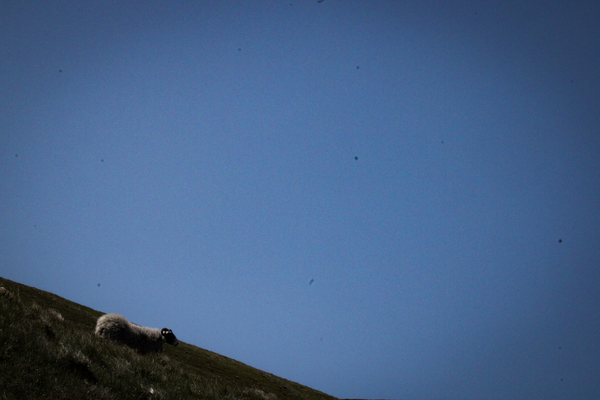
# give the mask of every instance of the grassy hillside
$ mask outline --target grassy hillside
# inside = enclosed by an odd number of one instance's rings
[[[98,338],[93,334],[96,320],[103,313],[67,300],[53,294],[17,283],[0,277],[0,399],[203,399],[245,399],[266,400],[299,399],[332,400],[336,398],[251,367],[231,359],[180,341],[179,347],[165,345],[165,351],[161,354],[140,355],[127,347]]]

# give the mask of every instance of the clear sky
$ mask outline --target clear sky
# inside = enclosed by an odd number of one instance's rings
[[[101,311],[121,313],[136,323],[173,329],[179,339],[341,398],[438,399],[599,399],[600,391],[600,3],[596,1],[285,1],[238,2],[116,1],[2,1],[0,11],[0,276],[49,291]]]

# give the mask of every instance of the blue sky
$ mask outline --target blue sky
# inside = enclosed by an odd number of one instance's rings
[[[600,7],[597,2],[369,1],[286,1],[246,2],[2,2],[0,12],[0,276],[43,289],[102,311],[121,313],[136,323],[173,329],[179,339],[341,398],[436,399],[596,399],[600,394],[600,161]]]

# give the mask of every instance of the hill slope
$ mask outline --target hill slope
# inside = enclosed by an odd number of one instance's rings
[[[285,399],[335,400],[334,397],[251,367],[234,360],[180,341],[179,347],[166,346],[163,354],[140,355],[127,347],[94,337],[95,320],[103,313],[70,301],[48,292],[14,282],[0,277],[0,398],[39,399],[220,399],[280,400]]]

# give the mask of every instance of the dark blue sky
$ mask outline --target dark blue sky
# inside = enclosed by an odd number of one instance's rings
[[[106,312],[117,312],[142,325],[171,327],[182,340],[341,398],[442,399],[597,399],[600,392],[600,2],[534,2],[290,1],[254,2],[2,2],[0,14],[0,274]]]

